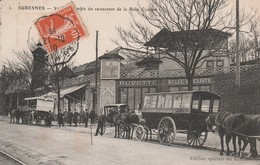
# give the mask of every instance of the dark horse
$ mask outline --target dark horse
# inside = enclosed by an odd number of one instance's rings
[[[17,109],[13,109],[12,111],[11,109],[10,116],[10,123],[19,123],[19,120],[21,116],[21,110]]]
[[[22,122],[24,124],[29,124],[29,113],[30,115],[31,111],[24,110],[17,108],[18,109],[13,109],[10,113],[10,123],[15,123],[19,124],[20,118]]]
[[[108,114],[107,121],[115,126],[115,137],[119,138],[120,134],[120,130],[122,130],[124,134],[123,135],[123,139],[124,137],[128,139],[132,138],[133,134],[134,126],[134,124],[138,124],[139,123],[139,119],[137,115],[134,113],[125,112],[121,113],[114,111],[113,111]],[[131,131],[132,129],[132,133],[131,135]]]
[[[221,150],[220,155],[223,155],[224,149],[223,141],[223,137],[226,135],[227,155],[231,154],[230,153],[229,144],[231,137],[233,137],[234,152],[236,152],[236,150],[235,137],[238,136],[239,140],[239,145],[241,145],[241,139],[244,143],[244,145],[242,149],[241,150],[241,146],[239,146],[239,154],[244,152],[245,149],[249,141],[251,148],[251,152],[254,152],[253,139],[249,137],[252,135],[251,126],[252,128],[252,118],[246,115],[242,114],[233,114],[223,111],[225,112],[220,112],[216,114],[211,114],[207,119],[207,126],[209,131],[212,131],[213,126],[216,126],[218,133],[220,137],[221,145]],[[251,155],[253,156],[256,154],[254,153]]]

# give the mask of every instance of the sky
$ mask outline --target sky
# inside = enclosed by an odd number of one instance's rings
[[[125,28],[129,28],[130,17],[129,12],[123,10],[123,7],[127,9],[137,7],[139,2],[141,6],[146,6],[146,0],[76,0],[74,2],[75,6],[84,10],[78,10],[81,20],[85,27],[89,35],[79,41],[79,49],[76,56],[74,57],[75,65],[83,64],[95,60],[96,40],[96,31],[99,31],[98,50],[98,56],[102,56],[105,52],[110,51],[117,47],[117,45],[111,41],[117,38],[116,26],[121,26]],[[0,34],[0,69],[6,59],[14,59],[14,55],[13,51],[29,50],[27,42],[29,29],[34,26],[34,22],[41,16],[52,14],[55,10],[55,7],[60,7],[65,5],[72,1],[66,0],[40,0],[42,1],[34,0],[0,0],[0,5],[1,9],[0,14],[1,19]],[[251,8],[260,8],[260,0],[240,0],[240,7],[245,7],[246,11],[251,11]],[[26,6],[44,6],[45,10],[20,10],[19,8],[23,8]],[[117,11],[95,11],[95,8],[115,8]],[[235,0],[230,0],[230,6],[235,6]],[[88,9],[93,8],[93,11]]]

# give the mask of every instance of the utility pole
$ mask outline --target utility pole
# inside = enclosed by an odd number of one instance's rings
[[[96,31],[96,62],[95,60],[96,64],[96,68],[94,69],[96,69],[95,76],[95,88],[94,93],[95,91],[94,96],[95,94],[95,100],[94,105],[95,103],[94,108],[94,109],[97,114],[97,87],[98,73],[98,31]]]
[[[236,0],[236,83],[239,87],[240,85],[240,62],[239,47],[239,0]]]
[[[98,78],[97,80],[98,74],[98,31],[96,31],[96,58],[95,65],[96,63],[95,70],[96,68],[95,77],[95,86],[93,90],[93,106],[94,112],[98,113],[97,112],[97,82]],[[93,145],[93,139],[92,128],[92,124],[93,124],[92,122],[90,126],[91,132],[90,130],[91,134],[90,132],[91,140],[91,145]]]

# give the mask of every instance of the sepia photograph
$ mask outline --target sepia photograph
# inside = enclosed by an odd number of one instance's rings
[[[260,0],[81,0],[0,0],[0,165],[164,165],[168,164],[181,165],[206,165],[211,164],[222,165],[260,165]]]

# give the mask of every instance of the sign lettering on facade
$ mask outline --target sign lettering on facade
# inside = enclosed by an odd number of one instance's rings
[[[157,86],[155,85],[166,86],[187,85],[188,83],[187,79],[158,79],[156,80],[120,80],[118,84],[119,84],[119,87],[128,87],[145,86]],[[211,78],[194,78],[193,81],[194,84],[210,84],[211,82]]]

